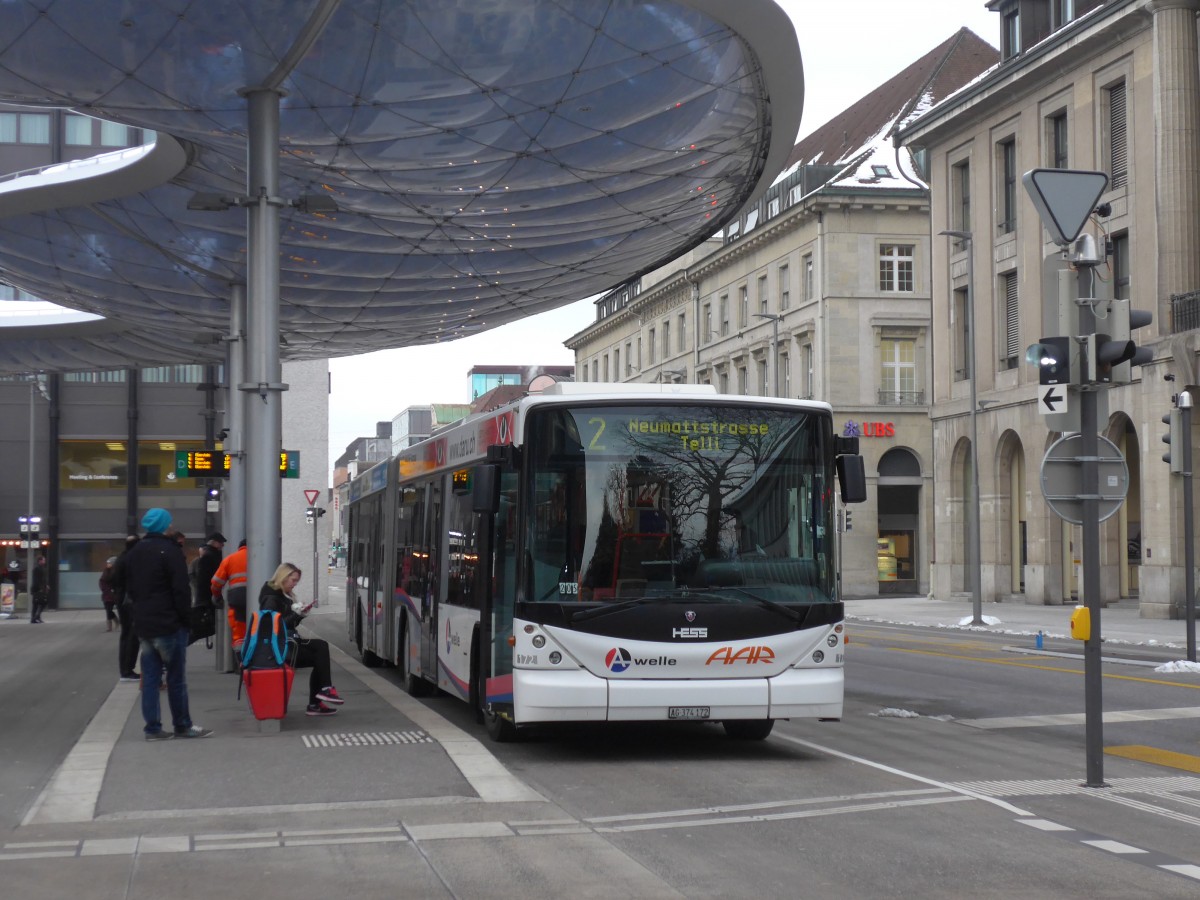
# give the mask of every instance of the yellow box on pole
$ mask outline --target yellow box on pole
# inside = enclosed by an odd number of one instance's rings
[[[1071,638],[1084,641],[1090,640],[1091,634],[1091,629],[1090,610],[1084,606],[1077,606],[1071,615],[1070,626]]]

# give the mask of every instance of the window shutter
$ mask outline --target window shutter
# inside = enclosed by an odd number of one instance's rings
[[[1123,81],[1109,89],[1109,153],[1111,188],[1119,188],[1127,184],[1127,126],[1126,87]]]
[[[1005,359],[1010,360],[1018,358],[1020,350],[1017,280],[1016,272],[1005,275],[1006,303],[1006,338]]]

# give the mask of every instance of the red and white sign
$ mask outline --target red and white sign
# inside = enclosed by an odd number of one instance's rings
[[[308,505],[311,506],[315,505],[315,504],[320,492],[319,490],[310,490],[306,489],[304,492]]]

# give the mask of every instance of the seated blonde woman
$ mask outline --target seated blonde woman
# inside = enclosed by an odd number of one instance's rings
[[[295,650],[293,664],[295,668],[311,667],[309,698],[306,714],[310,716],[326,716],[336,714],[335,707],[344,703],[331,683],[330,657],[328,643],[322,639],[301,637],[295,630],[311,609],[312,603],[306,605],[294,596],[294,590],[301,578],[301,569],[290,563],[283,563],[278,567],[271,580],[264,584],[259,594],[259,608],[280,613],[289,630],[289,641],[294,642]]]

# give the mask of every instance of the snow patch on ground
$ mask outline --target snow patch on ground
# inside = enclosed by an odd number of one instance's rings
[[[1166,663],[1153,669],[1157,673],[1200,673],[1200,663],[1183,660]]]
[[[1039,631],[988,628],[984,626],[974,626],[968,625],[895,620],[874,616],[846,614],[846,620],[891,625],[926,628],[937,628],[949,630],[986,631],[992,633],[1019,636],[1036,637]],[[1108,638],[1104,638],[1103,643],[1107,645],[1120,646],[1146,646],[1169,649],[1183,649],[1183,645],[1151,639],[1144,641],[1133,641]],[[1047,631],[1042,629],[1043,639],[1070,639],[1070,634]]]
[[[991,626],[1002,624],[1001,620],[993,616],[981,615],[981,618],[984,625]],[[961,627],[973,626],[974,617],[968,616],[959,620],[957,625]],[[974,626],[977,628],[981,626]]]
[[[920,714],[912,711],[895,708],[884,708],[875,713],[870,714],[873,716],[878,717],[911,718],[919,718]]]

